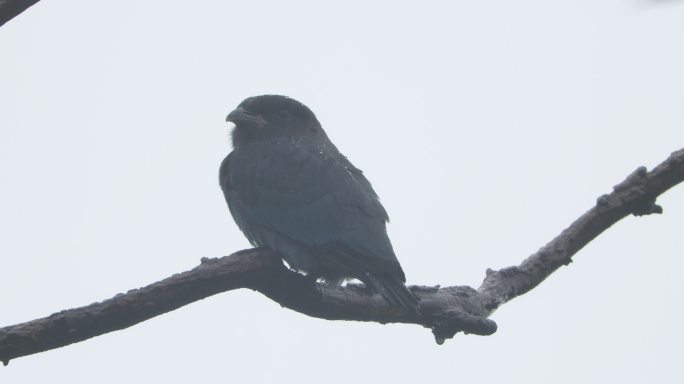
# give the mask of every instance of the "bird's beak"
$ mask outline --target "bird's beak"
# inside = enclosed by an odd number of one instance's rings
[[[227,122],[231,122],[237,125],[241,123],[254,124],[259,127],[263,127],[267,122],[261,115],[248,111],[242,107],[238,107],[227,115],[226,120]]]

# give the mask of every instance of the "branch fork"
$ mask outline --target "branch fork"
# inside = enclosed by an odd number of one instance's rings
[[[410,323],[430,328],[438,345],[460,332],[478,335],[490,335],[497,331],[497,324],[489,318],[501,305],[533,289],[560,267],[569,264],[576,253],[605,230],[626,216],[660,214],[664,210],[655,202],[658,196],[684,180],[684,149],[675,152],[650,172],[641,166],[610,192],[598,198],[596,204],[554,239],[517,265],[497,270],[487,269],[483,283],[476,289],[465,286],[439,287],[413,286],[409,287],[420,299],[420,316],[390,305],[377,294],[370,293],[365,287],[353,284],[337,288],[319,283],[286,267],[279,256],[266,249],[257,248],[237,252],[229,256],[214,259],[202,258],[199,266],[160,281],[87,306],[61,311],[47,317],[0,328],[0,359],[6,366],[11,359],[64,346],[110,332],[123,329],[215,294],[241,288],[256,290],[284,307],[315,317],[331,320],[371,321],[381,323]]]

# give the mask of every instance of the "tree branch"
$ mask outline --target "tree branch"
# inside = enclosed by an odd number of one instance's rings
[[[382,323],[410,323],[430,327],[438,344],[460,332],[489,336],[496,331],[496,323],[487,318],[502,304],[533,289],[558,268],[571,262],[572,256],[614,223],[631,214],[642,215],[662,212],[662,208],[655,204],[655,198],[684,179],[684,149],[676,152],[650,172],[641,167],[631,174],[610,193],[599,197],[596,205],[574,222],[558,236],[519,265],[495,271],[487,270],[485,279],[477,290],[467,286],[437,287],[411,286],[411,290],[420,298],[421,315],[416,315],[388,305],[379,295],[370,293],[361,285],[332,288],[286,268],[279,257],[266,249],[245,250],[218,259],[203,259],[199,266],[142,288],[129,291],[99,303],[59,312],[43,318],[11,326],[0,328],[0,360],[6,365],[11,359],[64,346],[106,333],[122,329],[218,293],[240,288],[256,290],[285,307],[315,317],[331,320],[372,321]]]
[[[24,11],[39,1],[40,0],[0,0],[0,26],[4,25],[4,24]]]

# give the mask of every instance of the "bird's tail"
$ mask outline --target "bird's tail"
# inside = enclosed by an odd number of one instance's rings
[[[391,305],[403,308],[408,311],[418,315],[420,314],[419,307],[419,299],[404,285],[404,275],[398,263],[389,265],[385,264],[385,270],[390,269],[393,273],[377,273],[368,271],[382,269],[377,266],[374,268],[369,268],[369,263],[365,263],[363,258],[355,257],[354,253],[338,247],[333,252],[321,254],[326,261],[340,270],[347,271],[348,275],[357,278],[376,291]]]
[[[419,307],[419,299],[407,288],[402,280],[397,276],[385,274],[376,276],[370,273],[366,275],[371,284],[381,295],[388,303],[394,306],[401,307],[408,311],[412,312],[416,314],[420,314]]]

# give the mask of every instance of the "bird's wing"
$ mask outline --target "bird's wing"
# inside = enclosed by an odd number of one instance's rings
[[[250,237],[240,221],[245,220],[254,225],[276,231],[290,238],[309,245],[338,245],[382,264],[388,263],[398,268],[398,263],[385,229],[385,223],[388,217],[371,185],[361,172],[334,148],[307,146],[300,143],[295,143],[290,146],[260,144],[236,149],[226,160],[221,170],[221,183],[234,216],[245,233]],[[235,207],[242,205],[249,218],[236,217]]]

